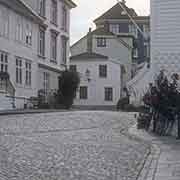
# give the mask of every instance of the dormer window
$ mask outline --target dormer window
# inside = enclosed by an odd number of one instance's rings
[[[114,33],[115,34],[119,34],[121,30],[120,28],[120,24],[110,24],[110,32]]]
[[[97,47],[106,47],[106,38],[102,37],[98,37],[100,38],[97,38]]]

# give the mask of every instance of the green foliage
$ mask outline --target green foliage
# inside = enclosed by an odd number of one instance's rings
[[[75,98],[77,90],[79,86],[80,82],[79,74],[76,72],[74,72],[66,70],[65,72],[64,70],[59,78],[59,89],[58,96],[59,102],[63,104],[65,107],[65,108],[69,109],[72,105],[73,103],[73,99]]]

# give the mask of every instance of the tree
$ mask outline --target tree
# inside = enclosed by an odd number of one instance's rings
[[[64,105],[66,109],[68,109],[72,106],[74,98],[75,98],[77,90],[79,86],[80,82],[80,78],[78,73],[76,72],[74,72],[66,70],[65,71],[64,70],[59,78],[59,89],[58,96],[59,102],[63,104]]]

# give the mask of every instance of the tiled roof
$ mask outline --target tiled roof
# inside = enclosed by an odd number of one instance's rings
[[[100,54],[95,53],[91,52],[93,53],[87,52],[73,56],[70,57],[70,60],[79,60],[94,59],[108,59],[108,57]]]
[[[120,6],[118,2],[117,4],[107,11],[102,15],[93,21],[95,22],[95,23],[100,20],[111,19],[127,19],[128,17],[128,15],[126,14],[122,14],[123,10]],[[130,8],[129,8],[125,5],[124,5],[127,11],[131,16],[136,17],[137,15],[134,9]]]

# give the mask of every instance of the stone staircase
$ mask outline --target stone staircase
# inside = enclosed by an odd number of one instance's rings
[[[0,91],[0,110],[11,110],[15,108],[15,104],[14,99],[13,97],[9,96],[10,95],[4,92]]]
[[[0,72],[0,110],[10,110],[15,108],[15,103],[14,99],[15,95],[15,89],[9,78],[9,74],[6,72]]]

